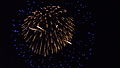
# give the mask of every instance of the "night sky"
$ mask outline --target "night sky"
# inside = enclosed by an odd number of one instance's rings
[[[1,38],[2,42],[0,48],[0,54],[1,52],[0,58],[1,62],[0,60],[0,68],[92,68],[96,67],[96,61],[95,63],[96,57],[96,16],[95,1],[93,0],[68,0],[45,0],[18,0],[20,1],[14,0],[10,0],[6,1],[2,1],[1,4],[1,9],[0,13],[1,17],[1,25],[2,29],[0,33],[1,33]],[[68,10],[70,15],[75,19],[74,24],[76,25],[74,35],[72,41],[73,44],[64,48],[60,52],[56,54],[52,54],[46,57],[44,57],[40,55],[36,55],[30,52],[29,49],[26,48],[25,45],[19,45],[22,44],[17,41],[13,40],[19,38],[17,35],[20,33],[13,30],[18,30],[19,32],[19,26],[21,22],[22,18],[30,14],[30,9],[33,10],[37,9],[39,6],[41,7],[49,5],[58,5],[63,6]],[[22,10],[26,13],[21,13],[23,12],[20,10]],[[30,8],[33,7],[33,9]],[[15,36],[13,37],[10,36]]]

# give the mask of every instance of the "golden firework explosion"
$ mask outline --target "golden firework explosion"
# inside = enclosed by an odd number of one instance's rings
[[[36,54],[44,54],[44,56],[48,55],[51,51],[51,53],[56,53],[68,44],[72,44],[71,41],[73,34],[72,34],[74,30],[74,26],[75,26],[73,23],[73,17],[68,16],[64,16],[65,13],[67,13],[67,10],[62,8],[59,6],[47,6],[42,8],[40,8],[42,9],[38,11],[38,10],[31,12],[34,14],[32,15],[31,15],[24,19],[24,22],[21,27],[22,29],[22,36],[24,37],[25,41],[26,42],[27,42],[30,49],[32,49],[32,51]]]

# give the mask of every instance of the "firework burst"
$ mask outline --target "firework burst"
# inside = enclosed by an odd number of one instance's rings
[[[24,19],[24,22],[21,27],[22,29],[22,33],[21,33],[24,38],[25,42],[28,43],[29,48],[33,50],[32,51],[36,54],[43,54],[45,56],[49,54],[50,53],[56,53],[68,44],[72,44],[71,41],[73,34],[75,24],[74,26],[73,22],[73,18],[71,17],[65,17],[67,16],[63,15],[67,13],[67,10],[62,8],[59,6],[48,6],[44,7],[39,10],[33,11],[33,15],[31,15]]]

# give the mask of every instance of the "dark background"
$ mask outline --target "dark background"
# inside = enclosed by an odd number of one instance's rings
[[[21,67],[25,65],[21,63],[22,64],[16,63],[15,64],[16,59],[14,58],[16,58],[14,49],[10,48],[10,46],[8,46],[9,41],[10,37],[9,33],[10,35],[10,25],[9,27],[10,23],[8,23],[8,19],[11,18],[9,17],[13,15],[11,14],[14,14],[18,8],[22,7],[25,1],[26,0],[2,0],[4,1],[0,1],[0,40],[1,38],[0,43],[0,68],[22,68],[24,67]],[[94,8],[94,9],[93,11],[95,15],[96,13],[96,9],[95,11],[96,6],[96,2],[93,0],[88,0],[88,3],[89,7]],[[96,68],[96,64],[97,64],[96,60],[96,56],[95,55],[91,61],[90,60],[89,67],[87,68],[94,68],[94,67]]]

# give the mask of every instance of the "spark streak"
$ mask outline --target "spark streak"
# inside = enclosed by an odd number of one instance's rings
[[[44,29],[38,26],[36,27],[40,29],[43,31],[46,31]]]

